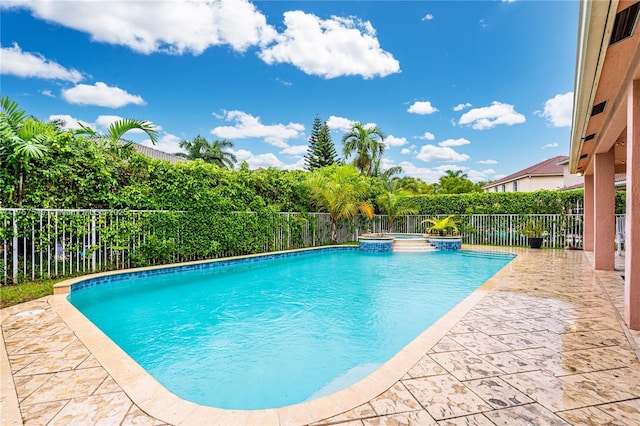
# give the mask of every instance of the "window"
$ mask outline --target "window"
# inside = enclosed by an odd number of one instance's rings
[[[503,184],[501,187],[502,192],[506,192],[506,184]]]
[[[518,191],[518,183],[519,182],[515,181],[513,183],[513,191],[516,192]]]
[[[640,8],[640,1],[617,13],[614,24],[610,41],[610,46],[633,35],[638,19]]]

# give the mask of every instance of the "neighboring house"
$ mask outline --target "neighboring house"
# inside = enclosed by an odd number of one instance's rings
[[[555,190],[581,183],[582,177],[568,173],[568,156],[557,156],[552,158],[548,159],[483,186],[483,190],[487,192],[530,192],[540,190]]]

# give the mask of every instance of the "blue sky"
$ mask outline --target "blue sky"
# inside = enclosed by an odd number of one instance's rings
[[[156,148],[176,153],[179,141],[201,135],[211,139],[230,139],[237,157],[256,167],[301,168],[315,114],[328,122],[338,152],[342,151],[341,138],[352,122],[373,123],[387,133],[384,168],[400,164],[407,175],[433,182],[448,169],[464,171],[474,181],[496,179],[550,157],[568,154],[569,146],[579,3],[575,1],[267,1],[225,0],[201,1],[45,1],[11,0],[1,2],[1,92],[41,120],[64,119],[70,129],[79,121],[101,131],[118,117],[150,120],[159,127],[160,140]],[[148,144],[143,135],[126,134],[138,143]]]

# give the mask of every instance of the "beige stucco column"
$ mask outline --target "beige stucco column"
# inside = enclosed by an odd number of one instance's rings
[[[593,251],[594,249],[594,194],[594,175],[584,175],[584,195],[583,228],[584,226],[583,235],[583,250],[588,251]]]
[[[627,121],[627,132],[626,199],[625,259],[625,320],[629,328],[640,331],[640,237],[637,233],[640,233],[640,80],[634,80],[631,85],[628,96]]]
[[[613,149],[606,153],[599,153],[595,155],[594,169],[594,250],[595,268],[599,270],[613,270],[615,263],[615,176],[614,154]]]

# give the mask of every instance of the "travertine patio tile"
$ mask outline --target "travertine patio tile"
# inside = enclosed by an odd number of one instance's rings
[[[399,414],[371,418],[362,420],[363,426],[426,426],[437,425],[436,421],[424,410],[416,411]]]
[[[464,347],[453,340],[449,336],[445,336],[435,345],[431,349],[428,353],[434,353],[447,352],[464,350]]]
[[[475,414],[477,415],[466,416],[448,419],[439,421],[438,424],[440,426],[495,426],[495,424],[482,414]]]
[[[161,422],[154,418],[148,415],[142,411],[136,406],[132,405],[129,411],[123,420],[122,423],[123,426],[163,426],[167,424]]]
[[[101,365],[93,355],[91,355],[81,363],[77,368],[77,369],[88,368],[98,367]]]
[[[340,426],[363,426],[363,422],[360,420],[352,420],[354,421],[350,421],[339,423]]]
[[[612,346],[619,346],[627,343],[626,337],[622,331],[612,330],[599,330],[597,331],[580,332],[574,333],[564,334],[563,337],[564,350],[581,349],[586,349],[591,347]]]
[[[19,400],[21,401],[28,397],[33,392],[45,383],[55,375],[55,373],[51,373],[49,374],[45,374],[29,376],[15,376],[14,381],[16,392]]]
[[[468,322],[472,322],[476,320],[479,320],[486,319],[488,318],[477,311],[473,309],[463,316],[463,321]]]
[[[377,416],[373,408],[368,402],[351,410],[346,412],[319,422],[314,423],[311,425],[323,425],[341,423],[364,418]]]
[[[498,334],[509,334],[516,333],[521,330],[519,330],[510,326],[507,322],[500,321],[493,319],[489,319],[470,321],[465,323],[473,327],[476,331],[492,336]],[[513,322],[518,322],[524,320],[514,320]]]
[[[562,337],[558,334],[548,331],[542,331],[540,332],[531,332],[508,334],[494,336],[495,339],[509,346],[511,350],[520,350],[541,347],[547,347],[558,348],[562,346]]]
[[[95,394],[109,393],[116,392],[120,392],[123,390],[122,389],[109,375],[102,383],[94,393]]]
[[[420,405],[401,382],[397,382],[394,386],[379,396],[370,401],[370,403],[378,415],[384,415],[400,413],[409,411],[413,411],[421,409]]]
[[[490,363],[508,374],[536,370],[540,368],[522,358],[518,357],[511,352],[501,352],[499,353],[487,354],[478,356],[482,359]]]
[[[107,376],[106,372],[102,367],[97,368],[68,371],[57,373],[31,394],[28,398],[23,401],[24,404],[34,404],[86,396],[90,395],[97,389]]]
[[[529,362],[538,368],[549,372],[557,376],[587,372],[592,371],[592,368],[579,359],[575,359],[568,356],[563,356],[562,354],[551,349],[543,348],[536,348],[532,349],[511,352],[512,354]]]
[[[632,368],[626,367],[628,368],[622,368],[595,372],[593,373],[584,374],[584,377],[594,382],[600,386],[605,386],[612,389],[630,393],[640,398],[640,370],[638,367]]]
[[[582,332],[604,330],[609,330],[620,331],[620,325],[615,317],[611,316],[602,316],[598,317],[585,319],[565,320],[565,332]]]
[[[433,359],[459,380],[468,380],[501,375],[504,372],[466,349],[465,351],[461,351],[430,354]]]
[[[11,366],[12,373],[16,374],[16,373],[36,360],[44,354],[20,354],[18,355],[9,355],[9,359]]]
[[[44,353],[36,362],[33,362],[16,373],[16,375],[30,375],[41,374],[71,370],[79,366],[83,361],[89,357],[90,353],[85,347],[84,349],[68,350]]]
[[[500,376],[503,380],[540,404],[553,411],[561,411],[584,407],[591,405],[595,405],[605,402],[600,398],[592,395],[570,384],[563,381],[547,372],[533,371],[535,372],[518,373],[510,375]]]
[[[575,426],[600,426],[604,425],[609,426],[624,426],[625,423],[607,414],[596,407],[586,407],[584,408],[566,411],[556,413],[557,415]]]
[[[462,345],[466,349],[476,354],[482,354],[500,352],[511,350],[511,347],[505,344],[482,332],[475,332],[473,333],[458,334],[450,336],[452,340]]]
[[[599,406],[597,407],[601,410],[615,418],[631,426],[640,424],[640,399],[634,399],[634,400],[618,402]]]
[[[61,334],[57,334],[50,336],[43,335],[36,338],[33,338],[21,345],[12,352],[12,354],[29,353],[34,353],[58,351],[61,350],[78,338],[75,335],[69,331]]]
[[[479,397],[472,392],[452,375],[442,375],[408,380],[404,382],[407,388],[433,418],[437,420],[479,413],[485,411],[491,410],[491,407],[487,404]]]
[[[534,402],[531,398],[528,397],[499,378],[488,378],[476,380],[466,381],[464,384],[475,393],[494,408],[497,409]]]
[[[39,404],[21,406],[21,412],[23,419],[24,425],[44,425],[48,424],[69,401],[67,400],[63,400],[61,401],[57,401]]]
[[[96,395],[85,398],[76,398],[71,400],[54,418],[50,423],[52,426],[57,425],[101,425],[108,426],[121,423],[127,414],[132,404],[128,397],[122,392]]]
[[[591,367],[591,371],[619,368],[630,366],[639,362],[634,353],[630,350],[626,350],[615,347],[602,347],[587,349],[562,352],[562,357],[574,360],[578,360],[582,363]]]
[[[484,414],[494,423],[499,426],[566,426],[570,424],[538,404],[528,404],[489,412]]]
[[[412,378],[425,377],[444,374],[446,373],[446,370],[436,362],[428,355],[426,355],[421,358],[419,362],[408,371],[408,376]]]

